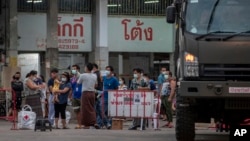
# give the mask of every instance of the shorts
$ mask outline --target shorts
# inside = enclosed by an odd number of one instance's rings
[[[81,103],[80,99],[74,98],[72,101],[72,107],[75,113],[76,112],[80,112],[80,109]]]

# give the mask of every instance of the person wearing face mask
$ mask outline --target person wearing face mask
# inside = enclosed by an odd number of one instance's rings
[[[131,81],[130,90],[148,90],[150,89],[148,84],[146,83],[141,74],[142,70],[139,68],[135,68],[133,71],[133,75],[134,79]],[[129,130],[137,130],[137,128],[141,126],[141,119],[139,118],[134,118],[133,123],[133,124],[130,128],[129,126]],[[146,124],[145,120],[147,119],[143,119],[142,131],[143,130],[145,130],[145,122]]]
[[[111,120],[108,116],[108,91],[111,90],[117,90],[119,85],[119,83],[117,79],[113,76],[114,72],[114,70],[112,66],[107,66],[106,69],[106,76],[104,76],[102,80],[103,80],[103,85],[104,97],[102,101],[101,102],[101,106],[102,108],[100,109],[104,110],[102,112],[103,114],[104,112],[103,117],[98,117],[98,121],[97,122],[99,126],[100,127],[104,126],[108,129],[111,129]]]
[[[12,92],[12,100],[13,98],[12,102],[11,107],[8,114],[9,117],[11,113],[13,116],[14,103],[15,101],[15,107],[17,111],[16,112],[15,118],[17,118],[17,114],[19,110],[21,110],[22,101],[22,97],[23,85],[22,81],[20,81],[21,74],[20,72],[16,72],[14,76],[13,75],[13,80],[11,82],[11,87],[14,92],[13,94]]]
[[[172,77],[172,73],[169,71],[168,70],[166,76],[165,74],[165,79],[166,79],[165,83],[163,83],[161,95],[161,100],[165,108],[166,115],[167,117],[167,123],[164,125],[162,126],[165,127],[172,128],[173,127],[172,106],[173,99],[175,95],[176,86],[176,82],[174,78]]]
[[[33,70],[31,71],[30,71],[29,75],[25,82],[24,87],[26,94],[27,95],[32,95],[37,94],[39,89],[41,89],[41,86],[40,86],[36,84],[35,84],[34,80],[35,81],[37,77],[37,71]]]
[[[52,92],[56,95],[58,95],[59,102],[54,103],[55,113],[55,129],[61,129],[58,126],[59,115],[61,116],[63,129],[68,129],[68,127],[66,125],[66,109],[68,98],[69,93],[72,88],[70,81],[70,76],[68,72],[64,72],[61,76],[61,83],[59,87],[59,90],[55,90]]]
[[[98,65],[95,63],[93,63],[93,68],[92,73],[94,73],[97,77],[97,84],[95,88],[96,89],[95,96],[95,102],[96,118],[97,116],[96,123],[97,121],[96,126],[97,124],[99,128],[100,128],[98,124],[98,121],[101,122],[101,115],[102,117],[101,113],[102,115],[101,110],[101,95],[102,95],[101,93],[103,89],[102,77],[100,72],[98,68]]]
[[[121,77],[120,79],[119,77],[119,85],[118,90],[127,90],[127,87],[125,82],[125,78]]]
[[[144,79],[147,84],[149,85],[151,91],[152,89],[152,91],[156,90],[156,87],[153,79],[150,79],[150,76],[147,74],[143,74]]]
[[[24,87],[24,89],[26,97],[25,104],[26,104],[30,105],[33,109],[34,112],[36,112],[37,116],[41,116],[42,118],[42,112],[41,108],[33,108],[36,107],[40,107],[41,105],[40,99],[41,89],[45,87],[44,86],[35,84],[35,82],[34,82],[37,78],[37,71],[33,70],[31,72],[30,70],[29,76],[25,82]]]
[[[166,79],[165,80],[165,76],[167,72],[167,68],[166,67],[162,67],[160,73],[158,77],[158,81],[157,79],[158,85],[157,83],[158,87],[158,91],[157,89],[158,95],[159,96],[161,96],[162,88],[162,86]],[[163,118],[164,122],[165,121],[167,117],[166,118],[165,108],[163,104],[161,103],[160,109],[160,113]]]
[[[92,73],[93,68],[93,64],[89,63],[85,65],[85,73],[81,74],[79,79],[78,79],[77,83],[82,85],[82,89],[81,104],[81,117],[82,125],[84,125],[84,129],[91,129],[95,128],[97,129],[99,128],[97,124],[96,126],[96,121],[95,102],[95,88],[97,84],[97,77],[96,75]]]
[[[77,84],[77,82],[80,76],[80,67],[77,65],[73,65],[72,67],[71,74],[73,75],[70,81],[72,86],[72,90],[71,92],[70,99],[72,99],[72,107],[76,115],[77,121],[77,127],[76,125],[75,129],[80,129],[82,128],[81,121],[80,109],[81,105],[82,86],[81,84]]]

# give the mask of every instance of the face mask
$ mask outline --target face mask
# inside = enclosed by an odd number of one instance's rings
[[[35,77],[31,80],[36,81],[38,79]]]
[[[164,75],[164,78],[167,79],[169,78],[168,75]]]
[[[66,82],[67,79],[65,78],[61,78],[62,83],[63,82]]]
[[[165,71],[163,71],[162,74],[164,75],[168,72]]]
[[[105,70],[107,71],[105,72],[107,76],[110,75],[110,71]]]
[[[122,85],[123,83],[123,81],[119,81],[119,84]]]
[[[138,78],[138,74],[134,74],[134,76],[133,74],[134,78]]]
[[[72,74],[74,75],[78,72],[76,70],[72,70]]]
[[[17,80],[21,79],[19,77],[15,77],[16,81]]]

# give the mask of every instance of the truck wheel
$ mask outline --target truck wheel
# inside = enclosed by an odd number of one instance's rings
[[[175,131],[176,129],[176,137],[177,141],[194,141],[195,135],[195,129],[194,118],[193,113],[190,107],[183,107],[177,106],[176,113],[176,126]]]

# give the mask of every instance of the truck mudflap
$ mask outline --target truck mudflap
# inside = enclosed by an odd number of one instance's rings
[[[179,95],[182,97],[188,97],[201,98],[205,97],[214,98],[243,98],[247,97],[250,98],[250,82],[244,82],[224,81],[181,81],[179,87]]]

